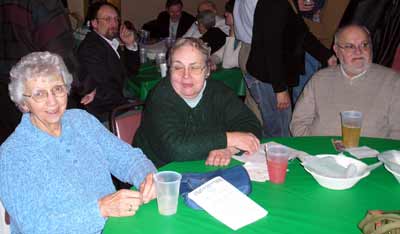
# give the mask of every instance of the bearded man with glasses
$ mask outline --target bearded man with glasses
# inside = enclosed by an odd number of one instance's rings
[[[291,124],[291,131],[294,136],[317,135],[341,135],[340,112],[350,110],[355,110],[363,112],[362,136],[388,138],[400,139],[400,75],[391,69],[372,63],[372,45],[370,33],[365,27],[352,24],[339,29],[335,35],[334,50],[340,62],[339,66],[323,69],[315,74],[305,88],[295,108]]]
[[[78,52],[78,57],[80,64],[80,72],[79,76],[82,84],[81,94],[91,93],[94,97],[93,101],[89,103],[84,103],[88,111],[96,116],[101,121],[106,121],[110,112],[117,106],[127,103],[127,99],[123,94],[123,88],[126,80],[136,74],[139,66],[139,55],[134,33],[125,26],[120,24],[120,16],[117,8],[109,3],[100,3],[93,8],[93,17],[90,21],[93,30],[89,32],[80,45]]]

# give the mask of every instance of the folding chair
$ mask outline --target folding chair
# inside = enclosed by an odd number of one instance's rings
[[[133,140],[135,134],[140,125],[144,103],[140,101],[133,101],[133,102],[121,105],[113,109],[113,110],[110,114],[109,118],[110,130],[119,138],[129,144],[131,144]],[[113,183],[117,190],[122,189],[129,189],[132,185],[125,183],[121,181],[117,178],[112,175]]]
[[[145,104],[141,101],[135,101],[130,103],[124,104],[114,108],[110,115],[109,120],[110,128],[113,133],[119,138],[129,144],[131,144],[133,140],[135,134],[141,123],[142,111]]]

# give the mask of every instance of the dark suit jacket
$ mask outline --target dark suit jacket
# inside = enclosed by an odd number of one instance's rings
[[[287,90],[287,87],[298,86],[298,76],[304,72],[304,51],[306,51],[322,62],[326,62],[332,54],[329,50],[324,47],[308,29],[301,16],[295,13],[288,2],[284,0],[271,0],[265,1],[260,0],[257,4],[254,15],[252,42],[250,54],[247,63],[247,72],[259,80],[271,84],[275,92],[281,92]]]
[[[208,44],[207,45],[211,48],[211,54],[212,54],[217,51],[223,46],[225,45],[227,35],[220,29],[216,27],[212,27],[205,33],[204,33],[200,39],[201,39]]]
[[[111,46],[103,38],[93,31],[88,33],[78,49],[78,57],[80,64],[80,73],[79,75],[82,86],[81,93],[86,94],[96,88],[96,94],[93,102],[87,105],[87,110],[101,120],[106,120],[110,111],[115,107],[128,101],[126,99],[123,95],[123,88],[126,80],[137,72],[139,65],[139,58],[138,51],[134,52],[127,49],[122,50],[118,49],[120,55],[120,59]]]
[[[162,11],[158,16],[156,20],[156,30],[152,31],[150,34],[151,37],[156,38],[162,38],[169,37],[169,27],[170,17],[167,11]],[[176,38],[177,37],[178,38],[183,36],[195,21],[197,19],[190,14],[184,11],[182,11],[182,13],[181,17],[179,21]]]

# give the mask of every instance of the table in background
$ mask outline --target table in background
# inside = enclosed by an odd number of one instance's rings
[[[139,97],[140,99],[144,101],[150,91],[162,78],[160,72],[158,72],[155,65],[151,63],[145,63],[147,64],[142,64],[137,75],[131,79],[128,80],[126,88],[130,95],[134,95]],[[210,78],[215,80],[219,80],[223,82],[235,92],[239,96],[245,96],[245,82],[242,75],[240,68],[226,69],[219,68],[215,71],[211,72]]]
[[[268,181],[263,183],[253,182],[253,190],[249,197],[270,212],[267,216],[251,224],[236,231],[235,233],[258,233],[289,234],[293,233],[322,234],[344,234],[360,233],[356,225],[363,219],[367,210],[372,209],[382,209],[391,210],[400,209],[400,185],[393,176],[382,166],[371,172],[369,176],[363,179],[351,189],[339,191],[329,190],[320,186],[309,173],[308,174],[296,160],[289,163],[286,181],[283,185],[272,184]],[[177,214],[172,216],[162,216],[158,213],[156,199],[148,204],[141,206],[135,216],[129,217],[108,219],[103,234],[140,233],[172,233],[176,234],[183,233],[232,233],[233,231],[204,211],[193,210],[187,207],[180,197]],[[313,155],[318,154],[336,153],[331,144],[330,137],[301,137],[299,138],[273,138],[269,139],[286,145],[293,148],[305,151]],[[215,167],[205,166],[203,161],[195,161],[191,162],[179,162],[171,163],[161,168],[161,170],[174,170],[180,172],[202,172],[215,170]],[[392,149],[400,150],[400,141],[371,138],[362,138],[359,145],[366,145],[381,152]],[[369,164],[375,162],[376,158],[363,160]],[[238,164],[235,160],[230,166]]]

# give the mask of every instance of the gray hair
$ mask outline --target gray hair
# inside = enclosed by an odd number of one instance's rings
[[[197,19],[198,23],[201,24],[208,30],[211,28],[215,26],[216,20],[216,14],[213,12],[209,10],[206,10],[199,13],[198,12]]]
[[[204,43],[201,39],[197,38],[188,37],[186,38],[179,38],[170,50],[170,53],[168,61],[170,67],[172,62],[172,58],[177,50],[182,47],[187,45],[197,49],[203,56],[204,58],[204,62],[207,68],[207,76],[209,75],[210,71],[210,64],[211,60],[210,51],[211,51],[210,47],[208,47],[206,43]]]
[[[186,38],[182,38],[178,39],[170,50],[169,61],[169,65],[171,65],[171,60],[176,51],[177,50],[182,47],[188,45],[193,47],[200,51],[203,56],[204,54],[205,62],[207,65],[210,59],[210,52],[211,50],[201,39],[189,37]]]
[[[10,82],[8,86],[11,100],[19,107],[22,105],[25,98],[23,94],[25,90],[25,84],[27,80],[45,76],[53,75],[54,74],[61,75],[69,93],[73,79],[72,75],[68,71],[66,66],[63,60],[59,55],[48,52],[33,52],[21,58],[21,59],[17,64],[13,66],[10,72]]]
[[[366,34],[368,38],[368,42],[371,43],[372,43],[371,35],[370,32],[367,27],[364,26],[359,24],[353,23],[341,27],[337,30],[334,36],[334,44],[336,45],[338,43],[341,36],[343,32],[344,31],[349,28],[354,27],[356,27],[364,31]]]

